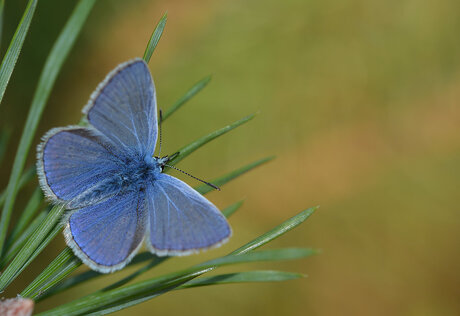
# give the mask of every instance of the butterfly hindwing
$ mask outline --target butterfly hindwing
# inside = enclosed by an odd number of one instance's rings
[[[159,174],[156,180],[147,189],[147,205],[149,216],[149,238],[146,244],[154,254],[161,255],[185,255],[216,246],[226,241],[231,236],[231,230],[226,219],[214,205],[195,190],[181,180],[165,174]]]
[[[87,116],[89,123],[111,140],[117,147],[124,148],[125,151],[138,154],[142,156],[146,154],[153,155],[157,136],[157,115],[155,89],[147,64],[142,59],[135,59],[120,65],[108,75],[92,95],[89,102],[83,111]]]
[[[145,208],[145,193],[141,191],[125,191],[103,202],[77,210],[70,215],[64,232],[67,242],[79,258],[93,269],[103,273],[114,271],[122,268],[130,261],[140,247],[145,235],[147,219],[147,214]]]

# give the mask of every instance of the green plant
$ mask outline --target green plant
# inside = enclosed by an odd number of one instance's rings
[[[37,86],[15,158],[7,188],[0,196],[0,205],[2,209],[0,224],[0,266],[3,270],[0,276],[0,293],[9,286],[62,229],[60,219],[64,210],[62,206],[40,208],[43,196],[39,188],[34,191],[14,227],[7,233],[17,194],[19,190],[35,176],[34,167],[24,170],[26,161],[38,123],[59,72],[96,0],[79,1],[54,45],[46,61]],[[225,256],[178,271],[139,282],[127,284],[135,278],[169,259],[168,257],[158,257],[146,252],[138,254],[129,266],[145,265],[126,277],[105,288],[83,297],[41,313],[39,315],[79,315],[86,314],[99,315],[119,310],[172,291],[202,286],[231,283],[280,281],[300,278],[302,274],[279,271],[250,271],[208,276],[203,275],[222,266],[248,262],[296,259],[309,256],[315,253],[313,249],[291,248],[259,251],[255,250],[297,226],[308,218],[316,208],[310,208],[289,219],[276,227]],[[99,273],[92,271],[83,272],[72,277],[68,276],[83,264],[67,246],[19,295],[38,302],[94,278],[101,277]],[[0,67],[0,102],[4,93],[18,57],[37,4],[37,0],[30,0]],[[198,139],[179,150],[180,154],[169,163],[174,165],[207,143],[243,124],[251,120],[255,115],[250,115]],[[207,77],[197,83],[181,98],[164,112],[164,120],[171,116],[189,100],[206,86],[211,77]],[[213,180],[216,185],[221,186],[258,166],[270,161],[272,156],[251,163]],[[167,18],[166,13],[160,20],[149,41],[143,57],[145,61],[149,61],[161,37]],[[234,213],[242,204],[241,200],[225,208],[223,212],[227,217]],[[2,159],[7,143],[7,133],[3,133],[0,138],[0,159]],[[195,189],[202,194],[206,194],[212,189],[204,185]],[[3,11],[3,1],[0,1],[0,10]]]

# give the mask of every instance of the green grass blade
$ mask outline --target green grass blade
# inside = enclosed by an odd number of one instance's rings
[[[291,280],[301,278],[305,276],[298,273],[279,271],[263,270],[261,271],[253,271],[241,272],[235,273],[223,274],[207,277],[202,277],[192,280],[181,286],[175,289],[183,289],[195,287],[212,285],[223,284],[245,283],[252,282],[277,282]]]
[[[73,255],[69,257],[68,253],[72,253],[71,249],[67,247],[55,259],[20,295],[31,298],[35,300],[40,300],[75,286],[81,283],[92,279],[102,275],[93,271],[87,271],[59,283],[60,281],[81,265],[81,261]],[[150,264],[135,272],[121,281],[111,285],[110,288],[115,288],[120,286],[133,279],[142,273],[154,267],[168,257],[157,257],[148,252],[144,252],[135,256],[133,260],[129,265],[133,265],[150,260],[154,260]],[[241,200],[225,208],[222,212],[227,218],[239,209],[243,203]],[[71,270],[67,268],[69,265],[75,268]],[[46,292],[49,288],[50,290]]]
[[[211,133],[198,139],[187,145],[178,150],[179,154],[168,164],[174,165],[176,164],[189,155],[204,145],[208,143],[218,137],[224,134],[249,121],[254,118],[255,114],[252,114],[241,119],[233,123]]]
[[[235,273],[225,274],[208,277],[202,277],[195,279],[175,288],[174,290],[178,290],[202,286],[225,284],[264,282],[276,282],[292,280],[304,277],[304,275],[297,273],[278,271],[262,270],[264,271],[252,271]],[[110,313],[138,304],[162,294],[163,293],[155,293],[153,295],[130,301],[124,304],[106,307],[96,312],[87,314],[92,316],[103,315]]]
[[[161,37],[167,21],[167,11],[160,20],[157,25],[151,36],[144,53],[143,59],[144,59],[146,63],[150,63],[149,62],[154,51]]]
[[[7,252],[9,247],[14,242],[25,229],[32,220],[39,208],[44,198],[41,190],[38,186],[33,193],[19,219],[15,225],[8,239],[5,248]]]
[[[30,167],[24,172],[19,181],[18,187],[18,191],[23,188],[26,184],[34,178],[35,174],[35,169],[34,167]],[[1,207],[4,203],[6,198],[6,192],[1,192],[0,195],[0,205]]]
[[[156,297],[160,295],[170,291],[169,288],[168,290],[160,291],[148,296],[146,296],[136,299],[131,299],[125,300],[122,302],[116,302],[116,303],[105,306],[99,309],[95,312],[90,312],[86,314],[83,315],[88,316],[97,316],[110,314],[123,309],[136,305]]]
[[[302,274],[289,272],[264,270],[265,271],[252,271],[219,275],[208,277],[202,277],[195,279],[175,288],[174,290],[186,289],[189,288],[202,286],[224,284],[246,283],[253,282],[276,282],[292,280],[304,277]],[[103,308],[97,312],[86,314],[92,316],[103,315],[117,311],[143,302],[162,294],[161,292],[138,299],[129,301],[123,304],[108,306]]]
[[[143,296],[149,296],[153,294],[157,291],[161,291],[171,287],[182,285],[186,281],[218,267],[238,263],[280,260],[293,259],[308,256],[314,253],[311,249],[281,249],[279,250],[270,250],[238,255],[232,255],[210,261],[207,263],[192,267],[179,272],[175,272],[170,274],[116,289],[95,293],[56,308],[51,311],[46,312],[42,315],[78,315],[85,314],[89,312],[96,312],[108,305],[115,303],[120,300],[131,299],[137,299]]]
[[[50,240],[49,236],[55,233],[55,227],[63,213],[64,209],[62,206],[54,206],[46,217],[28,239],[25,244],[0,276],[0,292],[4,290],[15,278],[21,270],[22,271],[30,261],[29,259],[39,253],[37,251],[41,250],[41,244]]]
[[[164,293],[170,290],[174,289],[199,276],[216,268],[216,266],[204,265],[199,265],[181,271],[154,278],[141,282],[115,289],[102,293],[94,294],[78,299],[45,312],[38,314],[43,316],[58,315],[79,315],[91,313],[100,314],[98,311],[108,310],[113,311],[128,307]],[[215,260],[223,260],[219,263],[223,265],[238,259],[234,257],[251,255],[245,258],[249,260],[254,260],[253,253],[249,254],[246,253],[269,242],[297,226],[308,218],[313,212],[315,208],[310,208],[291,218],[273,229],[236,250],[229,255],[221,259]],[[270,260],[283,255],[290,258],[298,254],[296,253],[288,252],[274,256],[272,251],[271,255],[261,255],[262,259],[266,258]],[[307,251],[303,255],[309,255],[313,252]],[[238,261],[239,264],[244,261]]]
[[[46,61],[37,86],[32,102],[27,119],[14,162],[6,193],[6,200],[4,205],[0,222],[0,255],[2,252],[5,238],[17,192],[17,185],[25,163],[40,118],[60,70],[74,43],[96,0],[80,0],[77,4],[73,12],[55,43]]]
[[[241,263],[257,262],[264,261],[271,261],[288,260],[297,259],[305,257],[310,256],[317,253],[317,251],[313,249],[307,248],[285,248],[283,249],[268,250],[253,252],[253,251],[245,253],[237,253],[216,259],[208,261],[204,263],[198,265],[198,267],[205,268],[214,267],[218,267],[226,265]]]
[[[77,275],[61,281],[57,283],[46,291],[38,296],[36,296],[34,300],[38,302],[61,292],[71,288],[80,284],[98,277],[103,276],[103,274],[97,272],[92,270],[88,270]],[[61,266],[53,269],[52,274],[52,278],[54,278],[54,275],[62,274],[61,271],[66,271],[65,267],[69,261],[63,263],[59,263]],[[46,289],[48,284],[49,284],[47,279],[44,279],[45,283],[34,285]],[[61,254],[65,251],[70,251],[72,250],[67,246]],[[77,267],[77,268],[82,265],[81,260]],[[69,273],[63,277],[67,277],[71,272],[69,272]],[[133,264],[134,260],[133,261],[129,264]],[[74,256],[75,260],[77,258]]]
[[[31,235],[37,228],[45,218],[47,215],[48,211],[42,211],[32,222],[26,229],[12,245],[8,249],[5,254],[0,261],[0,268],[3,268],[10,260],[14,258],[14,257],[23,246],[28,239]]]
[[[62,281],[47,291],[41,294],[34,300],[39,301],[85,282],[104,275],[92,270],[88,270],[77,275]],[[144,252],[134,257],[129,266],[135,265],[152,259],[152,254],[148,252]],[[69,261],[61,262],[57,265],[51,270],[46,273],[53,272],[49,275],[61,275],[65,274],[60,270],[65,268]],[[70,247],[66,247],[62,253],[67,251],[71,251]],[[81,260],[78,264],[78,266],[82,265]],[[75,257],[70,260],[78,259]],[[41,284],[38,285],[42,286]]]
[[[3,36],[3,27],[4,11],[4,0],[0,0],[0,44],[1,44]]]
[[[211,80],[211,76],[207,76],[198,82],[191,88],[178,100],[170,107],[164,111],[163,116],[163,121],[165,120],[181,107],[194,96],[202,90]]]
[[[138,276],[145,272],[149,271],[152,268],[165,261],[168,257],[165,257],[151,256],[151,262],[132,273],[126,277],[106,287],[100,291],[97,292],[103,292],[117,288],[126,284],[134,279]]]
[[[251,170],[257,167],[274,159],[273,155],[272,157],[268,157],[254,162],[247,165],[231,172],[225,175],[215,179],[210,182],[219,187],[242,175]],[[215,189],[205,184],[199,186],[195,188],[200,194],[205,194]]]
[[[51,263],[45,270],[43,270],[37,278],[23,290],[20,295],[27,298],[36,299],[40,293],[51,287],[57,283],[63,278],[72,272],[81,265],[81,261],[75,256],[70,248],[66,247]]]
[[[2,129],[0,132],[0,164],[3,160],[7,149],[8,143],[10,136],[10,131],[7,129]]]
[[[27,6],[20,22],[14,34],[9,46],[3,59],[0,68],[0,105],[2,100],[7,86],[13,71],[21,50],[26,36],[35,11],[37,4],[38,0],[29,0]],[[3,11],[3,0],[2,2],[2,13]]]
[[[275,239],[296,227],[302,223],[313,214],[318,207],[313,207],[303,211],[279,225],[271,230],[232,252],[232,254],[243,254],[260,247]]]
[[[46,247],[56,236],[61,230],[62,229],[62,225],[60,223],[56,223],[49,234],[44,239],[33,252],[32,254],[17,272],[13,279],[13,280],[36,258]]]
[[[242,200],[241,200],[229,206],[223,210],[222,211],[223,215],[227,218],[229,218],[234,213],[243,205],[244,201]]]

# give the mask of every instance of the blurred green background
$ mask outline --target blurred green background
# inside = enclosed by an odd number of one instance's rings
[[[195,289],[169,294],[117,314],[210,315],[460,315],[459,287],[460,281],[459,225],[460,151],[460,2],[456,0],[348,1],[267,0],[263,1],[146,1],[100,0],[63,69],[42,119],[39,134],[53,127],[76,123],[90,94],[109,71],[119,63],[142,54],[154,26],[164,12],[168,10],[168,21],[165,32],[150,62],[150,67],[155,80],[160,108],[167,108],[194,83],[208,74],[214,74],[211,84],[164,125],[164,149],[170,153],[198,137],[251,113],[260,112],[255,120],[209,145],[181,163],[180,167],[203,179],[211,179],[259,158],[275,154],[278,159],[208,196],[221,208],[244,197],[244,207],[230,219],[235,235],[227,245],[201,255],[176,259],[147,274],[152,276],[226,253],[305,208],[320,204],[320,210],[299,228],[276,241],[272,246],[312,246],[324,250],[319,256],[289,263],[272,263],[262,267],[296,271],[308,274],[309,278],[280,284],[234,285]],[[12,160],[36,83],[49,49],[76,1],[49,0],[40,2],[22,53],[0,109],[0,125],[12,130],[9,158],[0,170],[2,188],[6,185]],[[13,285],[19,292],[65,245],[60,236]],[[121,274],[107,277],[42,303],[39,310],[79,297],[119,278]],[[7,1],[2,52],[9,41],[26,4],[25,0]]]

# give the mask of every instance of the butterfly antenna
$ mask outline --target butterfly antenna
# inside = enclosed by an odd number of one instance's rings
[[[160,108],[159,113],[159,150],[158,157],[161,157],[162,143],[162,122],[163,120],[162,111]]]
[[[171,165],[165,164],[164,166],[168,167],[181,172],[203,183],[210,186],[211,187],[219,191],[220,191],[220,188],[217,186],[213,184],[200,179],[186,172]]]

